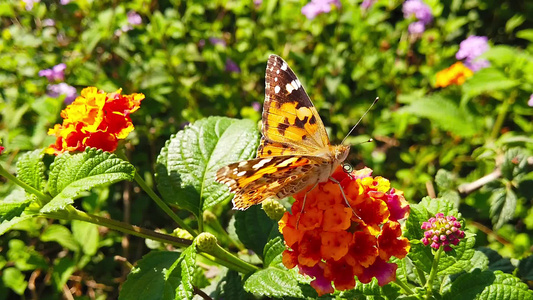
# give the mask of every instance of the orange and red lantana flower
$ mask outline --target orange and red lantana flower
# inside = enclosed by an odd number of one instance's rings
[[[368,168],[347,175],[340,166],[332,176],[339,181],[351,206],[358,215],[353,214],[352,209],[347,206],[338,184],[331,181],[321,183],[307,194],[304,213],[300,214],[306,190],[296,194],[291,213],[286,212],[279,222],[279,227],[289,248],[283,252],[283,263],[288,268],[298,267],[300,273],[314,278],[310,285],[321,295],[334,292],[332,281],[336,290],[354,289],[356,283],[355,276],[363,283],[369,283],[374,276],[381,286],[395,280],[397,264],[387,262],[392,256],[404,258],[410,249],[409,241],[403,237],[399,220],[406,218],[409,212],[409,206],[402,193],[390,187],[389,181],[381,177],[372,177]]]
[[[81,96],[77,97],[74,101],[61,112],[61,117],[64,119],[62,124],[56,124],[47,134],[57,136],[56,142],[49,147],[48,152],[58,154],[67,151],[81,151],[88,147],[93,147],[111,152],[115,150],[119,140],[126,138],[129,133],[134,129],[131,119],[129,115],[139,109],[140,103],[144,98],[144,94],[121,95],[121,89],[109,94],[99,91],[94,87],[89,87],[81,90]]]
[[[461,62],[456,62],[450,67],[440,71],[436,75],[436,87],[446,87],[453,84],[456,85],[462,85],[466,80],[468,78],[473,76],[473,71],[467,67]]]

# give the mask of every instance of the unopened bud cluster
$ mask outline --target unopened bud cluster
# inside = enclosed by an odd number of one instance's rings
[[[427,221],[422,223],[421,228],[425,230],[424,237],[421,241],[426,246],[430,244],[431,248],[438,249],[441,247],[447,252],[452,250],[451,245],[457,245],[459,242],[465,235],[464,231],[460,230],[462,224],[453,216],[446,216],[442,213],[438,213]]]

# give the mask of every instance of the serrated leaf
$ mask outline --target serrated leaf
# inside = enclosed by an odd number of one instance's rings
[[[73,220],[71,224],[72,233],[74,238],[78,242],[82,249],[85,254],[91,256],[95,255],[98,249],[99,238],[98,226],[94,224],[82,221],[77,220]]]
[[[501,168],[501,170],[503,177],[511,181],[513,178],[521,173],[525,172],[528,164],[527,161],[528,155],[526,155],[524,150],[520,148],[512,148],[505,152],[504,159]]]
[[[64,153],[56,158],[50,168],[50,172],[48,184],[49,192],[54,198],[41,209],[41,212],[52,212],[60,209],[64,209],[67,205],[71,204],[85,192],[95,187],[104,186],[124,180],[132,181],[134,177],[135,171],[134,167],[127,162],[122,160],[113,154],[92,148],[87,148],[85,152],[74,154]]]
[[[438,265],[438,275],[450,275],[457,274],[472,267],[472,258],[474,257],[475,251],[473,248],[475,244],[475,239],[472,237],[462,239],[458,245],[452,246],[453,250],[452,252],[442,255]]]
[[[519,261],[518,270],[518,275],[521,279],[530,281],[533,280],[533,255],[527,256],[529,257],[524,258]]]
[[[433,95],[433,96],[420,99],[414,101],[408,105],[401,108],[399,112],[412,114],[420,117],[427,118],[436,126],[444,130],[449,131],[454,134],[463,137],[469,137],[478,132],[480,127],[477,126],[478,121],[471,113],[467,111],[465,107],[460,107],[451,100],[440,95]]]
[[[45,242],[49,242],[53,241],[58,243],[62,246],[73,251],[79,251],[80,249],[78,242],[74,238],[72,234],[69,229],[62,225],[56,224],[52,224],[44,230],[44,231],[40,236],[41,241]]]
[[[32,198],[26,197],[25,191],[21,189],[14,189],[6,198],[0,201],[0,224],[11,221],[12,219],[20,216],[24,211],[32,202]]]
[[[270,267],[258,271],[250,275],[246,280],[244,284],[244,288],[246,291],[258,296],[281,298],[292,297],[303,298],[304,296],[303,286],[297,280],[294,273],[289,270],[279,267],[270,266]]]
[[[4,222],[0,223],[0,236],[2,235],[16,225],[21,222],[32,218],[36,216],[34,215],[24,215],[24,214],[18,217],[15,217],[7,221],[2,221]]]
[[[193,295],[194,287],[192,283],[194,279],[193,277],[194,275],[196,259],[196,244],[194,243],[185,249],[180,256],[172,265],[167,272],[165,277],[168,282],[174,287],[175,295],[175,299],[192,299]]]
[[[495,229],[498,229],[514,217],[514,213],[516,208],[517,198],[515,193],[511,189],[503,188],[493,189],[490,199],[490,215]]]
[[[376,278],[373,278],[372,281],[366,284],[362,284],[361,282],[357,282],[356,287],[352,290],[344,292],[341,292],[339,296],[343,299],[372,299],[376,300],[383,299],[397,299],[400,295],[400,287],[393,285],[387,285],[380,287]]]
[[[177,205],[192,212],[199,217],[202,211],[229,198],[230,194],[227,186],[213,182],[216,170],[230,163],[254,157],[258,143],[259,133],[254,122],[250,120],[240,120],[221,117],[211,117],[197,121],[169,139],[157,159],[156,174],[158,189],[166,201]]]
[[[244,211],[238,211],[235,215],[235,224],[236,232],[239,238],[247,248],[253,250],[257,255],[262,256],[266,244],[269,239],[270,234],[273,229],[275,222],[268,217],[259,205],[255,205]]]
[[[533,291],[528,290],[527,285],[523,283],[517,278],[509,274],[504,273],[500,271],[493,272],[476,269],[472,272],[463,274],[455,279],[450,290],[442,296],[443,298],[452,300],[459,299],[495,299],[518,300],[533,299]]]
[[[286,249],[284,241],[282,237],[278,236],[268,241],[264,248],[263,255],[264,258],[263,261],[264,266],[269,266],[275,258],[280,256],[285,249]]]
[[[454,182],[453,174],[452,173],[448,171],[443,169],[439,169],[436,174],[435,177],[435,182],[440,190],[448,190],[453,188]]]
[[[167,278],[167,274],[168,270],[180,256],[179,252],[161,251],[162,252],[152,251],[137,262],[137,266],[133,268],[123,285],[118,299],[127,300],[175,300],[175,286],[173,286],[174,279],[173,276]]]
[[[40,191],[44,191],[45,183],[45,168],[44,164],[42,160],[44,154],[42,150],[36,150],[31,152],[27,152],[22,155],[17,162],[17,178],[36,189]]]

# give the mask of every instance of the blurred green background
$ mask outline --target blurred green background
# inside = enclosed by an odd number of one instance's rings
[[[264,72],[268,56],[273,53],[283,57],[299,77],[327,126],[331,141],[338,144],[376,97],[381,99],[348,140],[353,146],[348,161],[357,167],[369,166],[378,175],[391,179],[395,188],[403,190],[408,200],[415,203],[426,195],[447,197],[455,202],[477,236],[478,246],[488,246],[507,258],[524,258],[532,253],[533,211],[532,138],[533,94],[533,3],[529,1],[424,0],[433,17],[419,33],[410,32],[409,25],[417,21],[417,16],[404,16],[401,0],[378,0],[362,6],[362,1],[332,1],[331,11],[322,13],[311,19],[301,12],[307,1],[8,1],[0,2],[1,39],[0,44],[0,141],[6,149],[0,161],[14,173],[17,157],[25,151],[46,147],[54,141],[45,132],[60,120],[59,113],[66,105],[64,100],[88,85],[110,92],[122,87],[125,94],[140,92],[146,95],[140,110],[132,116],[135,128],[126,145],[130,159],[147,181],[151,183],[155,160],[166,140],[190,122],[213,115],[259,120],[264,93]],[[33,299],[54,299],[68,293],[80,299],[114,299],[129,269],[113,257],[119,255],[134,263],[154,245],[88,224],[37,219],[21,223],[0,238],[0,300],[20,294]],[[94,191],[77,204],[87,211],[150,228],[172,231],[169,219],[133,184],[127,183]],[[436,73],[455,63],[460,43],[471,35],[488,37],[489,49],[482,55],[491,65],[475,73],[463,84],[436,88]],[[61,77],[49,79],[40,71],[62,64],[66,65]],[[1,178],[0,197],[13,196],[14,185]],[[497,175],[495,181],[475,187],[462,185],[473,182],[491,173]],[[217,212],[223,224],[227,219],[229,205]],[[370,138],[375,142],[356,145]]]

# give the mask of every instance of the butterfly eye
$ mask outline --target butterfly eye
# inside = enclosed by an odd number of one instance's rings
[[[342,167],[344,172],[349,174],[353,171],[353,167],[348,163],[346,163],[346,162],[342,164]]]

